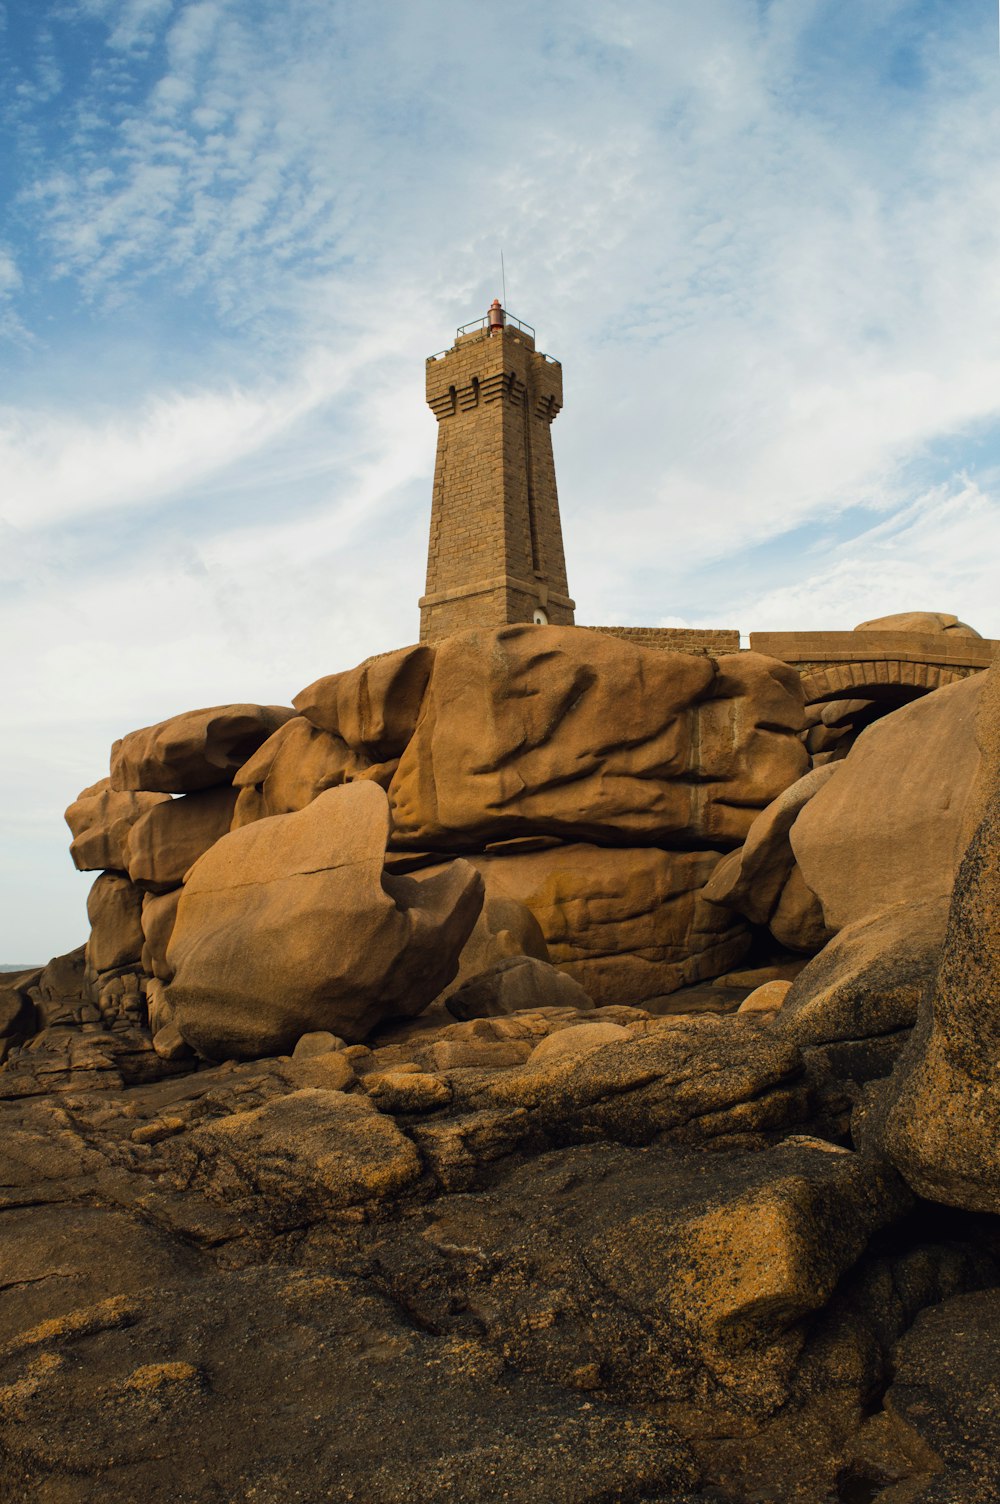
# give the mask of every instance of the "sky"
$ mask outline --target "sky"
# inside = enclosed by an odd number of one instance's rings
[[[417,636],[436,432],[423,398],[423,364],[499,294],[502,251],[508,306],[564,364],[565,406],[553,432],[570,585],[579,622],[835,630],[896,610],[949,611],[1000,639],[1000,65],[996,0],[510,0],[502,9],[460,0],[0,0],[0,786],[0,963],[35,962],[83,942],[90,877],[73,872],[62,809],[105,773],[112,739],[187,708],[230,702],[286,703],[303,685]]]

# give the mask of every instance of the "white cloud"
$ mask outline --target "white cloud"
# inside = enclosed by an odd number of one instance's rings
[[[23,707],[7,747],[9,786],[36,764],[32,723],[77,726],[74,775],[52,763],[44,778],[89,781],[114,731],[203,699],[286,696],[316,674],[413,635],[435,432],[422,403],[422,359],[495,294],[502,246],[512,306],[565,364],[566,410],[553,431],[572,582],[582,620],[710,621],[743,627],[844,626],[891,609],[949,609],[1000,636],[994,580],[1000,525],[995,480],[1000,412],[1000,111],[994,73],[955,7],[916,43],[907,89],[889,81],[888,50],[914,34],[911,4],[646,0],[507,9],[505,26],[470,4],[347,6],[301,0],[274,9],[207,0],[75,0],[108,28],[107,49],[19,200],[6,283],[13,311],[57,272],[116,350],[152,337],[164,343],[164,375],[65,387],[60,328],[35,324],[31,398],[11,396],[0,414],[0,546],[32,589],[0,598],[0,631],[31,629],[6,701]]]

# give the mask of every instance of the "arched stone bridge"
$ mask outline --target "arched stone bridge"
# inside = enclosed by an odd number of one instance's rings
[[[919,634],[893,630],[806,633],[796,632],[751,633],[750,645],[753,650],[795,665],[801,672],[807,705],[850,699],[879,701],[887,711],[940,687],[987,668],[1000,642],[952,633]]]

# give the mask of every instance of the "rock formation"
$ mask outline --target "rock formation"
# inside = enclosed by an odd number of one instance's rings
[[[382,1018],[417,1014],[454,978],[462,948],[482,907],[482,880],[462,861],[427,882],[383,873],[390,814],[385,792],[369,781],[323,792],[306,810],[269,818],[226,834],[189,870],[166,952],[171,979],[167,996],[182,1037],[209,1058],[243,1058],[288,1051],[303,1033],[326,1028],[351,1042],[360,1042]]]
[[[111,778],[84,791],[67,812],[75,865],[94,872],[87,946],[0,986],[0,1110],[5,1148],[0,1250],[0,1495],[26,1501],[320,1500],[712,1504],[989,1504],[1000,1490],[994,1388],[1000,1373],[999,1157],[1000,687],[996,666],[883,716],[841,758],[812,765],[797,668],[758,655],[682,655],[578,628],[505,626],[404,649],[315,682],[287,708],[235,705],[177,716],[115,744]],[[940,635],[972,631],[936,615]],[[934,631],[922,613],[899,631]]]
[[[961,864],[952,898],[940,970],[927,998],[921,1025],[891,1082],[881,1095],[887,1100],[875,1114],[883,1120],[874,1136],[917,1192],[932,1200],[972,1209],[1000,1213],[1000,665],[996,661],[984,680],[977,730],[982,759],[971,802],[979,821]]]

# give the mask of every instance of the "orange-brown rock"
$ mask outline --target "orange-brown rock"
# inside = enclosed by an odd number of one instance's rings
[[[106,872],[97,878],[88,895],[87,910],[91,930],[86,949],[87,968],[96,973],[111,970],[140,960],[143,943],[141,923],[143,891],[121,874]]]
[[[142,956],[143,967],[149,975],[168,982],[172,974],[167,964],[167,949],[175,921],[181,891],[179,887],[162,894],[146,893],[142,902],[141,924],[144,941]]]
[[[488,902],[496,898],[515,899],[530,910],[540,926],[551,961],[584,989],[597,1005],[638,1003],[725,971],[743,959],[749,947],[749,931],[742,919],[725,909],[704,902],[699,893],[719,860],[718,852],[669,852],[649,847],[621,849],[569,844],[534,850],[469,857],[469,861],[483,874]]]
[[[769,919],[769,928],[778,944],[791,951],[806,955],[814,955],[831,939],[833,932],[826,923],[822,907],[817,896],[807,885],[798,866],[794,865],[782,890],[777,904]]]
[[[546,964],[550,959],[548,949],[538,921],[526,905],[511,897],[495,895],[486,898],[479,916],[459,959],[459,969],[454,978],[441,992],[440,999],[447,999],[466,982],[503,962],[516,958],[530,957]],[[421,873],[415,874],[419,881]]]
[[[864,732],[840,767],[798,814],[790,833],[790,842],[806,885],[819,898],[827,926],[835,931],[902,903],[946,897],[951,890],[965,832],[964,811],[980,760],[973,728],[985,675],[976,675],[938,690],[886,716]]]
[[[922,612],[903,612],[868,620],[859,624],[854,631],[876,631],[895,630],[924,635],[947,633],[951,635],[978,638],[982,635],[952,614],[944,613]]]
[[[713,873],[703,893],[705,900],[727,906],[757,924],[770,926],[776,938],[784,947],[809,954],[818,949],[831,937],[818,900],[808,887],[796,865],[788,834],[802,809],[838,769],[836,762],[812,770],[781,793],[755,818],[743,847],[725,856]]]
[[[755,819],[743,846],[725,857],[718,865],[706,886],[704,896],[707,900],[733,908],[756,924],[767,925],[795,863],[788,836],[793,823],[807,803],[839,769],[835,763],[811,771],[784,790]]]
[[[185,795],[157,805],[140,818],[131,828],[127,849],[127,868],[132,881],[153,892],[165,892],[181,883],[187,870],[217,841],[229,831],[237,795],[236,789],[226,786]]]
[[[69,849],[77,870],[125,871],[127,863],[125,850],[131,826],[146,812],[169,798],[166,794],[112,790],[108,777],[83,790],[64,813],[74,838]]]
[[[733,845],[743,841],[756,813],[807,770],[808,756],[797,735],[804,722],[800,681],[796,669],[749,652],[720,659],[663,652],[578,628],[516,626],[459,633],[438,646],[420,720],[390,786],[395,846],[463,852],[506,838],[545,834],[617,844]]]
[[[113,790],[146,790],[164,793],[188,793],[230,783],[235,773],[273,732],[295,713],[286,707],[236,704],[189,711],[133,732],[116,742],[112,748],[110,785]]]
[[[982,817],[959,868],[951,904],[940,969],[933,992],[933,1006],[925,1010],[909,1050],[887,1088],[890,1104],[880,1142],[910,1185],[923,1197],[972,1210],[1000,1213],[1000,661],[995,660],[984,680],[978,738],[983,754],[979,780],[971,799]]]
[[[479,914],[483,894],[481,878],[465,863],[455,863],[434,882],[384,876],[384,853],[390,827],[387,796],[376,784],[365,781],[326,791],[303,810],[246,826],[221,838],[188,875],[167,952],[175,976],[167,992],[182,1036],[208,1057],[247,1057],[290,1050],[303,1033],[326,1029],[352,1042],[361,1040],[382,1018],[419,1013],[454,975],[461,950]]]
[[[498,1017],[541,1008],[572,1008],[579,1011],[590,1010],[594,1005],[589,996],[577,982],[548,963],[531,956],[508,956],[473,975],[447,997],[448,1012],[458,1020]]]
[[[777,1028],[801,1046],[895,1034],[901,1046],[904,1031],[914,1024],[920,1000],[932,984],[939,962],[947,914],[947,899],[935,898],[910,904],[900,904],[843,928],[795,977],[782,1008]]]
[[[300,714],[279,727],[236,774],[232,782],[240,791],[233,822],[233,828],[270,815],[294,812],[303,808],[325,790],[373,772],[372,759],[353,750],[339,735],[319,729]]]
[[[433,662],[433,649],[424,644],[372,657],[354,669],[321,678],[294,696],[293,705],[317,728],[339,736],[354,752],[365,754],[372,763],[398,759],[413,733]]]

